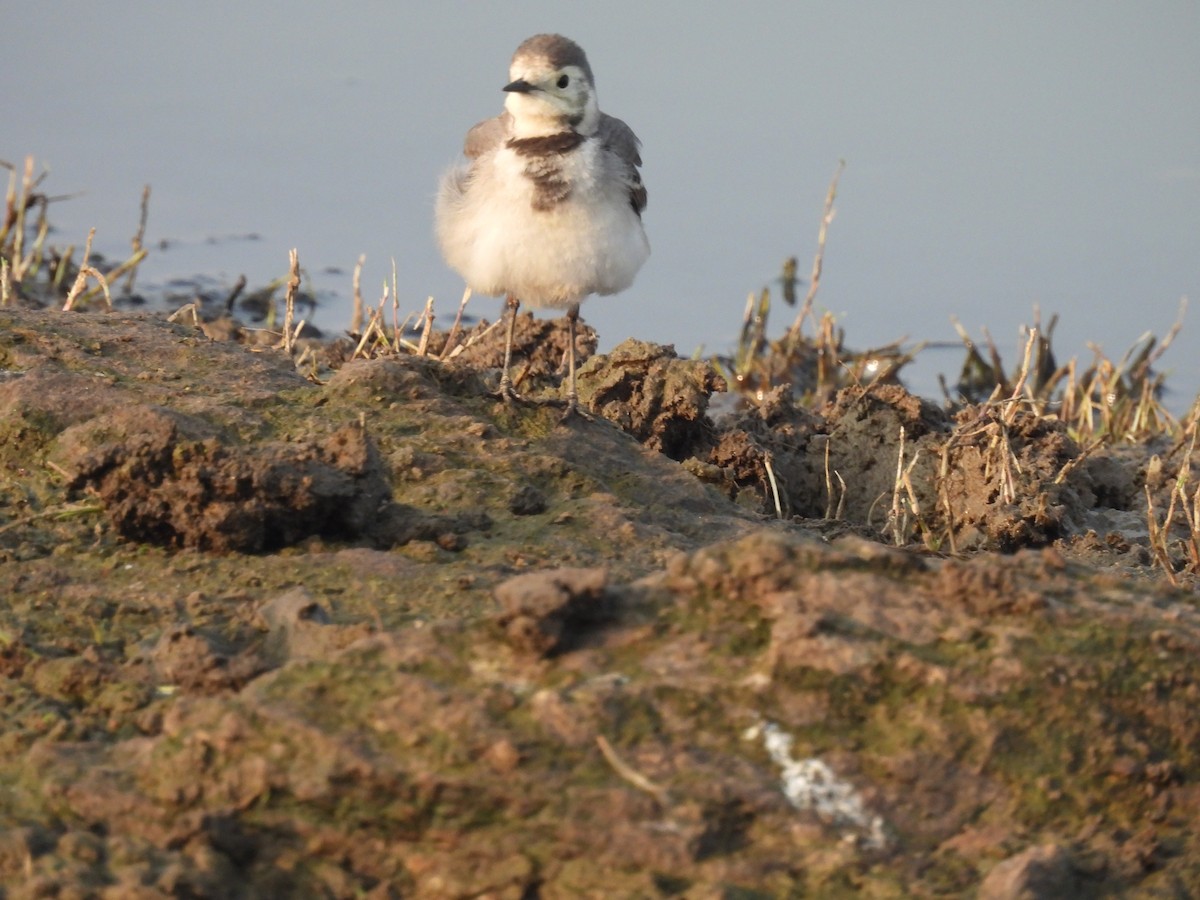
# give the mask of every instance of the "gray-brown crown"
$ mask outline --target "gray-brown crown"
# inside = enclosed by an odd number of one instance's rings
[[[522,58],[542,58],[553,68],[558,69],[572,65],[582,69],[591,85],[595,84],[594,77],[585,53],[579,45],[567,38],[556,34],[538,34],[527,39],[514,51],[513,63]]]

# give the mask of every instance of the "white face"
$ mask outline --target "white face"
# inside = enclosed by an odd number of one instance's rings
[[[551,69],[543,60],[521,61],[514,62],[509,74],[513,81],[523,81],[532,87],[527,91],[508,91],[505,103],[506,109],[519,121],[524,121],[532,125],[536,122],[552,125],[559,131],[564,123],[584,133],[594,128],[598,116],[594,91],[582,69],[573,65]]]

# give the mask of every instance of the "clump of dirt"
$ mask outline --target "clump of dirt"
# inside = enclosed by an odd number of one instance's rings
[[[652,449],[678,461],[695,454],[699,448],[710,441],[711,431],[706,415],[709,398],[713,391],[726,389],[724,383],[708,361],[679,359],[673,347],[628,339],[604,356],[591,358],[578,372],[578,391],[581,404],[587,409],[607,419]]]
[[[255,653],[239,653],[223,650],[217,642],[188,625],[176,625],[163,632],[149,655],[160,683],[174,685],[195,693],[213,693],[239,688],[267,668]]]
[[[703,461],[715,467],[706,477],[722,487],[729,497],[741,505],[766,513],[774,510],[773,501],[778,497],[782,516],[798,515],[812,518],[833,517],[835,506],[828,504],[824,469],[814,470],[809,459],[824,443],[825,426],[821,419],[797,406],[787,386],[778,386],[757,405],[750,405],[718,419],[715,445]]]
[[[0,447],[0,894],[20,896],[992,896],[1200,893],[1200,714],[1200,610],[1193,585],[1166,585],[1130,524],[1145,496],[1166,497],[1190,461],[1178,446],[1082,454],[1052,421],[982,406],[956,422],[894,385],[849,390],[813,412],[779,391],[758,405],[709,419],[712,371],[659,346],[630,342],[580,369],[580,391],[596,419],[565,422],[552,404],[497,402],[474,367],[408,356],[351,361],[322,383],[303,379],[279,350],[220,342],[154,317],[56,314],[0,309],[0,401],[9,440]],[[892,520],[903,426],[902,530]]]
[[[1086,895],[1069,852],[1059,845],[1049,844],[1031,848],[997,865],[980,886],[978,897],[982,900],[1004,900],[1020,897],[1078,897]]]
[[[361,622],[349,625],[336,623],[331,612],[304,587],[297,587],[282,593],[261,606],[257,612],[257,621],[266,631],[262,646],[262,655],[268,665],[277,666],[289,661],[322,659],[374,633],[376,623]]]
[[[220,442],[200,421],[152,407],[126,407],[69,429],[59,440],[74,476],[69,488],[90,490],[99,497],[115,530],[129,540],[218,552],[264,552],[287,546],[313,535],[368,542],[381,547],[394,546],[422,536],[433,536],[449,549],[462,549],[461,533],[470,529],[470,523],[422,516],[392,502],[390,484],[374,444],[362,426],[345,425],[321,442],[265,443],[246,449]]]
[[[615,617],[610,598],[606,595],[607,573],[600,569],[559,569],[516,576],[498,585],[494,594],[504,610],[496,617],[496,623],[511,644],[520,651],[540,656],[549,656],[571,649],[573,641],[587,632],[590,625],[602,623]]]
[[[527,381],[532,385],[544,385],[564,371],[569,341],[569,329],[565,318],[545,319],[535,317],[530,311],[518,314],[514,328],[512,348],[513,380],[519,390]],[[482,322],[463,336],[461,352],[455,355],[455,361],[473,370],[498,370],[503,366],[508,313],[494,324]],[[595,353],[598,339],[594,329],[579,321],[576,330],[576,362],[581,364]],[[434,354],[440,352],[439,344],[448,336],[440,333],[437,340],[432,341]]]
[[[730,495],[767,513],[777,504],[783,514],[839,520],[893,537],[896,533],[955,550],[1012,550],[1045,545],[1069,535],[1083,523],[1097,498],[1092,475],[1100,465],[1079,466],[1081,454],[1061,423],[1021,411],[1006,419],[994,407],[969,408],[954,421],[934,405],[912,395],[899,385],[880,385],[870,389],[846,388],[816,414],[796,407],[785,387],[778,388],[760,403],[721,420],[717,442],[706,461],[720,468]],[[895,522],[897,508],[909,522],[906,527]]]
[[[911,394],[898,385],[881,385],[873,389],[844,388],[819,413],[824,420],[829,448],[829,466],[841,475],[846,486],[843,492],[835,488],[838,504],[849,521],[879,528],[885,519],[894,494],[901,428],[905,433],[906,467],[921,449],[918,468],[911,479],[914,485],[930,485],[936,465],[935,443],[947,436],[949,424],[946,416],[934,405]],[[933,510],[933,496],[918,494],[921,507]],[[821,465],[824,472],[823,447]]]
[[[1087,469],[1077,469],[1074,464],[1081,452],[1062,424],[1021,410],[1009,421],[990,411],[969,410],[952,437],[943,447],[949,458],[945,473],[939,480],[943,506],[943,519],[953,531],[957,545],[969,548],[980,547],[1009,551],[1028,546],[1041,546],[1068,534],[1072,523],[1081,521],[1086,508],[1083,497],[1091,493]]]

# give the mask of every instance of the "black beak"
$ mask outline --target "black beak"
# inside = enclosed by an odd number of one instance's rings
[[[506,92],[528,93],[537,89],[535,86],[522,79],[517,79],[504,86],[502,90]]]

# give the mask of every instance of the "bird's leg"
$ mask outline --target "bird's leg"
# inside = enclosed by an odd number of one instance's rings
[[[498,390],[498,395],[508,403],[520,399],[514,390],[509,374],[512,346],[516,319],[519,307],[519,299],[508,293],[506,301],[506,308],[508,315],[505,350],[501,378]]]
[[[564,421],[574,416],[590,419],[588,415],[579,410],[576,386],[576,362],[575,357],[576,325],[579,314],[579,303],[574,303],[567,310],[568,336],[568,388],[566,406],[563,418]]]

